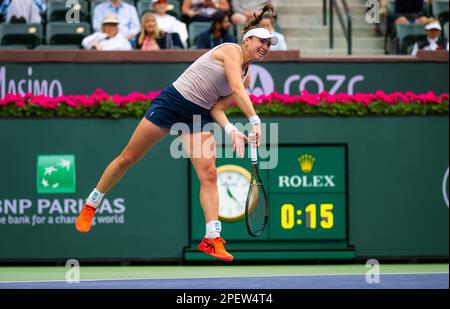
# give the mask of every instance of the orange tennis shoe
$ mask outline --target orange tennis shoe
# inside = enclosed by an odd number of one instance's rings
[[[219,237],[212,239],[207,239],[205,236],[198,246],[199,250],[223,261],[229,262],[233,261],[233,256],[227,252],[224,246],[226,242],[223,238]]]
[[[92,222],[92,220],[94,217],[96,210],[96,208],[85,204],[84,205],[81,212],[76,221],[76,228],[79,232],[86,233],[90,230]]]

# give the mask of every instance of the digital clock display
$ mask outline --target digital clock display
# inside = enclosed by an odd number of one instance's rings
[[[303,212],[299,209],[296,209],[294,205],[290,204],[285,204],[281,206],[281,225],[283,229],[291,229],[298,225],[304,224],[305,228],[314,229],[318,228],[317,205],[315,204],[310,204],[306,206]],[[334,216],[332,211],[334,206],[333,204],[320,204],[320,227],[324,229],[329,229],[333,228],[334,224]],[[300,218],[304,212],[305,220],[297,219],[296,221],[296,215]]]
[[[282,195],[272,195],[271,200],[272,204],[270,209],[269,222],[270,235],[272,239],[330,239],[337,240],[346,238],[346,224],[345,195],[335,194],[322,194],[286,195]]]

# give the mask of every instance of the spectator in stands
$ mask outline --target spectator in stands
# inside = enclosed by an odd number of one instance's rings
[[[149,12],[147,12],[142,16],[141,21],[141,32],[137,35],[136,40],[135,49],[145,50],[148,51],[166,49],[171,49],[176,48],[183,49],[183,45],[179,36],[177,33],[167,33],[159,29],[155,15]]]
[[[425,28],[427,35],[427,39],[416,43],[413,48],[412,55],[416,56],[419,50],[429,51],[444,50],[449,50],[449,43],[447,39],[440,39],[440,35],[442,30],[440,23],[434,18],[430,18],[425,26]]]
[[[173,16],[167,14],[167,11],[173,10],[173,5],[167,3],[167,0],[154,0],[150,7],[150,11],[155,12],[156,21],[158,25],[158,28],[167,33],[178,33],[179,36],[182,42],[184,47],[187,47],[188,33],[186,24],[180,21]]]
[[[276,24],[275,17],[271,14],[264,14],[261,21],[259,22],[259,26],[263,27],[270,31],[272,35],[274,35],[278,40],[278,44],[274,46],[271,47],[271,50],[287,50],[287,46],[286,41],[284,35],[280,33],[275,31],[274,28],[275,22]]]
[[[158,24],[159,27],[165,31],[171,32],[167,30],[164,30],[164,28],[172,28],[177,21],[177,18],[169,14],[167,14],[168,11],[173,10],[173,5],[167,3],[167,0],[153,0],[153,2],[150,6],[150,11],[154,12],[156,16]]]
[[[93,21],[93,27],[95,31],[99,32],[103,20],[105,16],[114,15],[118,17],[119,21],[119,32],[125,37],[129,40],[133,40],[140,30],[140,26],[138,14],[136,9],[133,5],[123,2],[120,0],[108,0],[96,6],[94,10]]]
[[[44,13],[46,9],[46,4],[45,0],[4,0],[0,7],[0,13],[4,18],[6,22],[11,23],[41,23],[41,14],[45,14]]]
[[[385,27],[386,23],[383,21],[386,21],[387,17],[388,10],[387,3],[388,5],[388,0],[378,0],[379,7],[379,11],[378,11],[381,23],[375,23],[374,26],[374,31],[376,36],[381,36],[383,31],[382,32],[382,27],[386,28]],[[371,7],[366,7],[366,9],[367,11],[371,9]]]
[[[230,6],[228,0],[183,0],[182,9],[182,21],[188,24],[195,21],[205,21],[207,22],[212,20],[212,16],[217,10],[221,10],[227,13],[230,9]]]
[[[424,0],[395,0],[395,12],[394,16],[395,20],[394,22],[396,25],[401,24],[410,24],[408,23],[424,24],[427,22],[427,18],[423,12],[424,4]]]
[[[109,15],[104,18],[101,27],[101,32],[97,32],[83,39],[82,44],[83,48],[87,49],[91,49],[107,51],[120,51],[133,50],[129,40],[119,33],[119,18],[114,15]]]
[[[266,4],[271,3],[271,0],[232,0],[233,15],[232,16],[232,23],[235,25],[244,25],[250,21],[254,19],[254,12],[259,10]]]
[[[208,49],[213,48],[221,44],[226,43],[235,43],[236,41],[234,35],[230,34],[229,31],[231,25],[229,17],[224,11],[218,10],[212,17],[212,24],[210,29],[206,31],[201,33],[198,37],[196,45],[198,49]]]

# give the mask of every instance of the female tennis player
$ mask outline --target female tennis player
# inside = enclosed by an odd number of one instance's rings
[[[220,237],[221,225],[219,218],[219,199],[217,180],[214,137],[210,131],[203,130],[204,126],[213,121],[217,122],[232,138],[233,151],[240,157],[244,156],[245,142],[250,140],[232,125],[224,113],[234,100],[252,125],[250,142],[259,145],[261,137],[260,119],[256,114],[246,90],[250,81],[249,66],[252,62],[262,60],[268,53],[271,45],[277,44],[277,39],[267,29],[256,27],[265,13],[273,10],[272,5],[266,5],[259,14],[255,12],[255,19],[246,25],[243,30],[243,40],[241,44],[227,43],[218,46],[205,54],[197,60],[172,84],[164,89],[159,96],[155,98],[133,134],[128,144],[119,156],[111,162],[104,172],[95,188],[89,196],[76,222],[77,231],[89,232],[96,209],[100,206],[103,196],[123,177],[127,170],[141,159],[149,149],[167,135],[173,125],[177,123],[185,123],[191,131],[182,133],[183,146],[187,151],[200,182],[200,201],[206,221],[206,235],[198,246],[198,249],[216,258],[229,262],[233,261],[233,256],[227,252],[224,246],[225,240]],[[194,125],[194,115],[200,115],[201,126]],[[202,127],[201,131],[194,131],[197,127]]]

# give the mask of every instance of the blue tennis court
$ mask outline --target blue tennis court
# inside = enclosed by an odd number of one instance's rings
[[[19,268],[0,269],[0,289],[209,289],[214,286],[223,289],[389,289],[449,289],[448,265],[443,264],[438,265],[386,265],[386,271],[379,274],[379,283],[367,283],[364,265],[334,265],[274,266],[232,266],[228,267],[218,266],[187,266],[145,267],[91,267],[81,268],[79,283],[69,283],[64,279],[66,268],[24,268],[22,273]],[[28,275],[19,275],[28,272]],[[369,276],[369,281],[374,278]],[[334,269],[335,273],[330,272]]]

